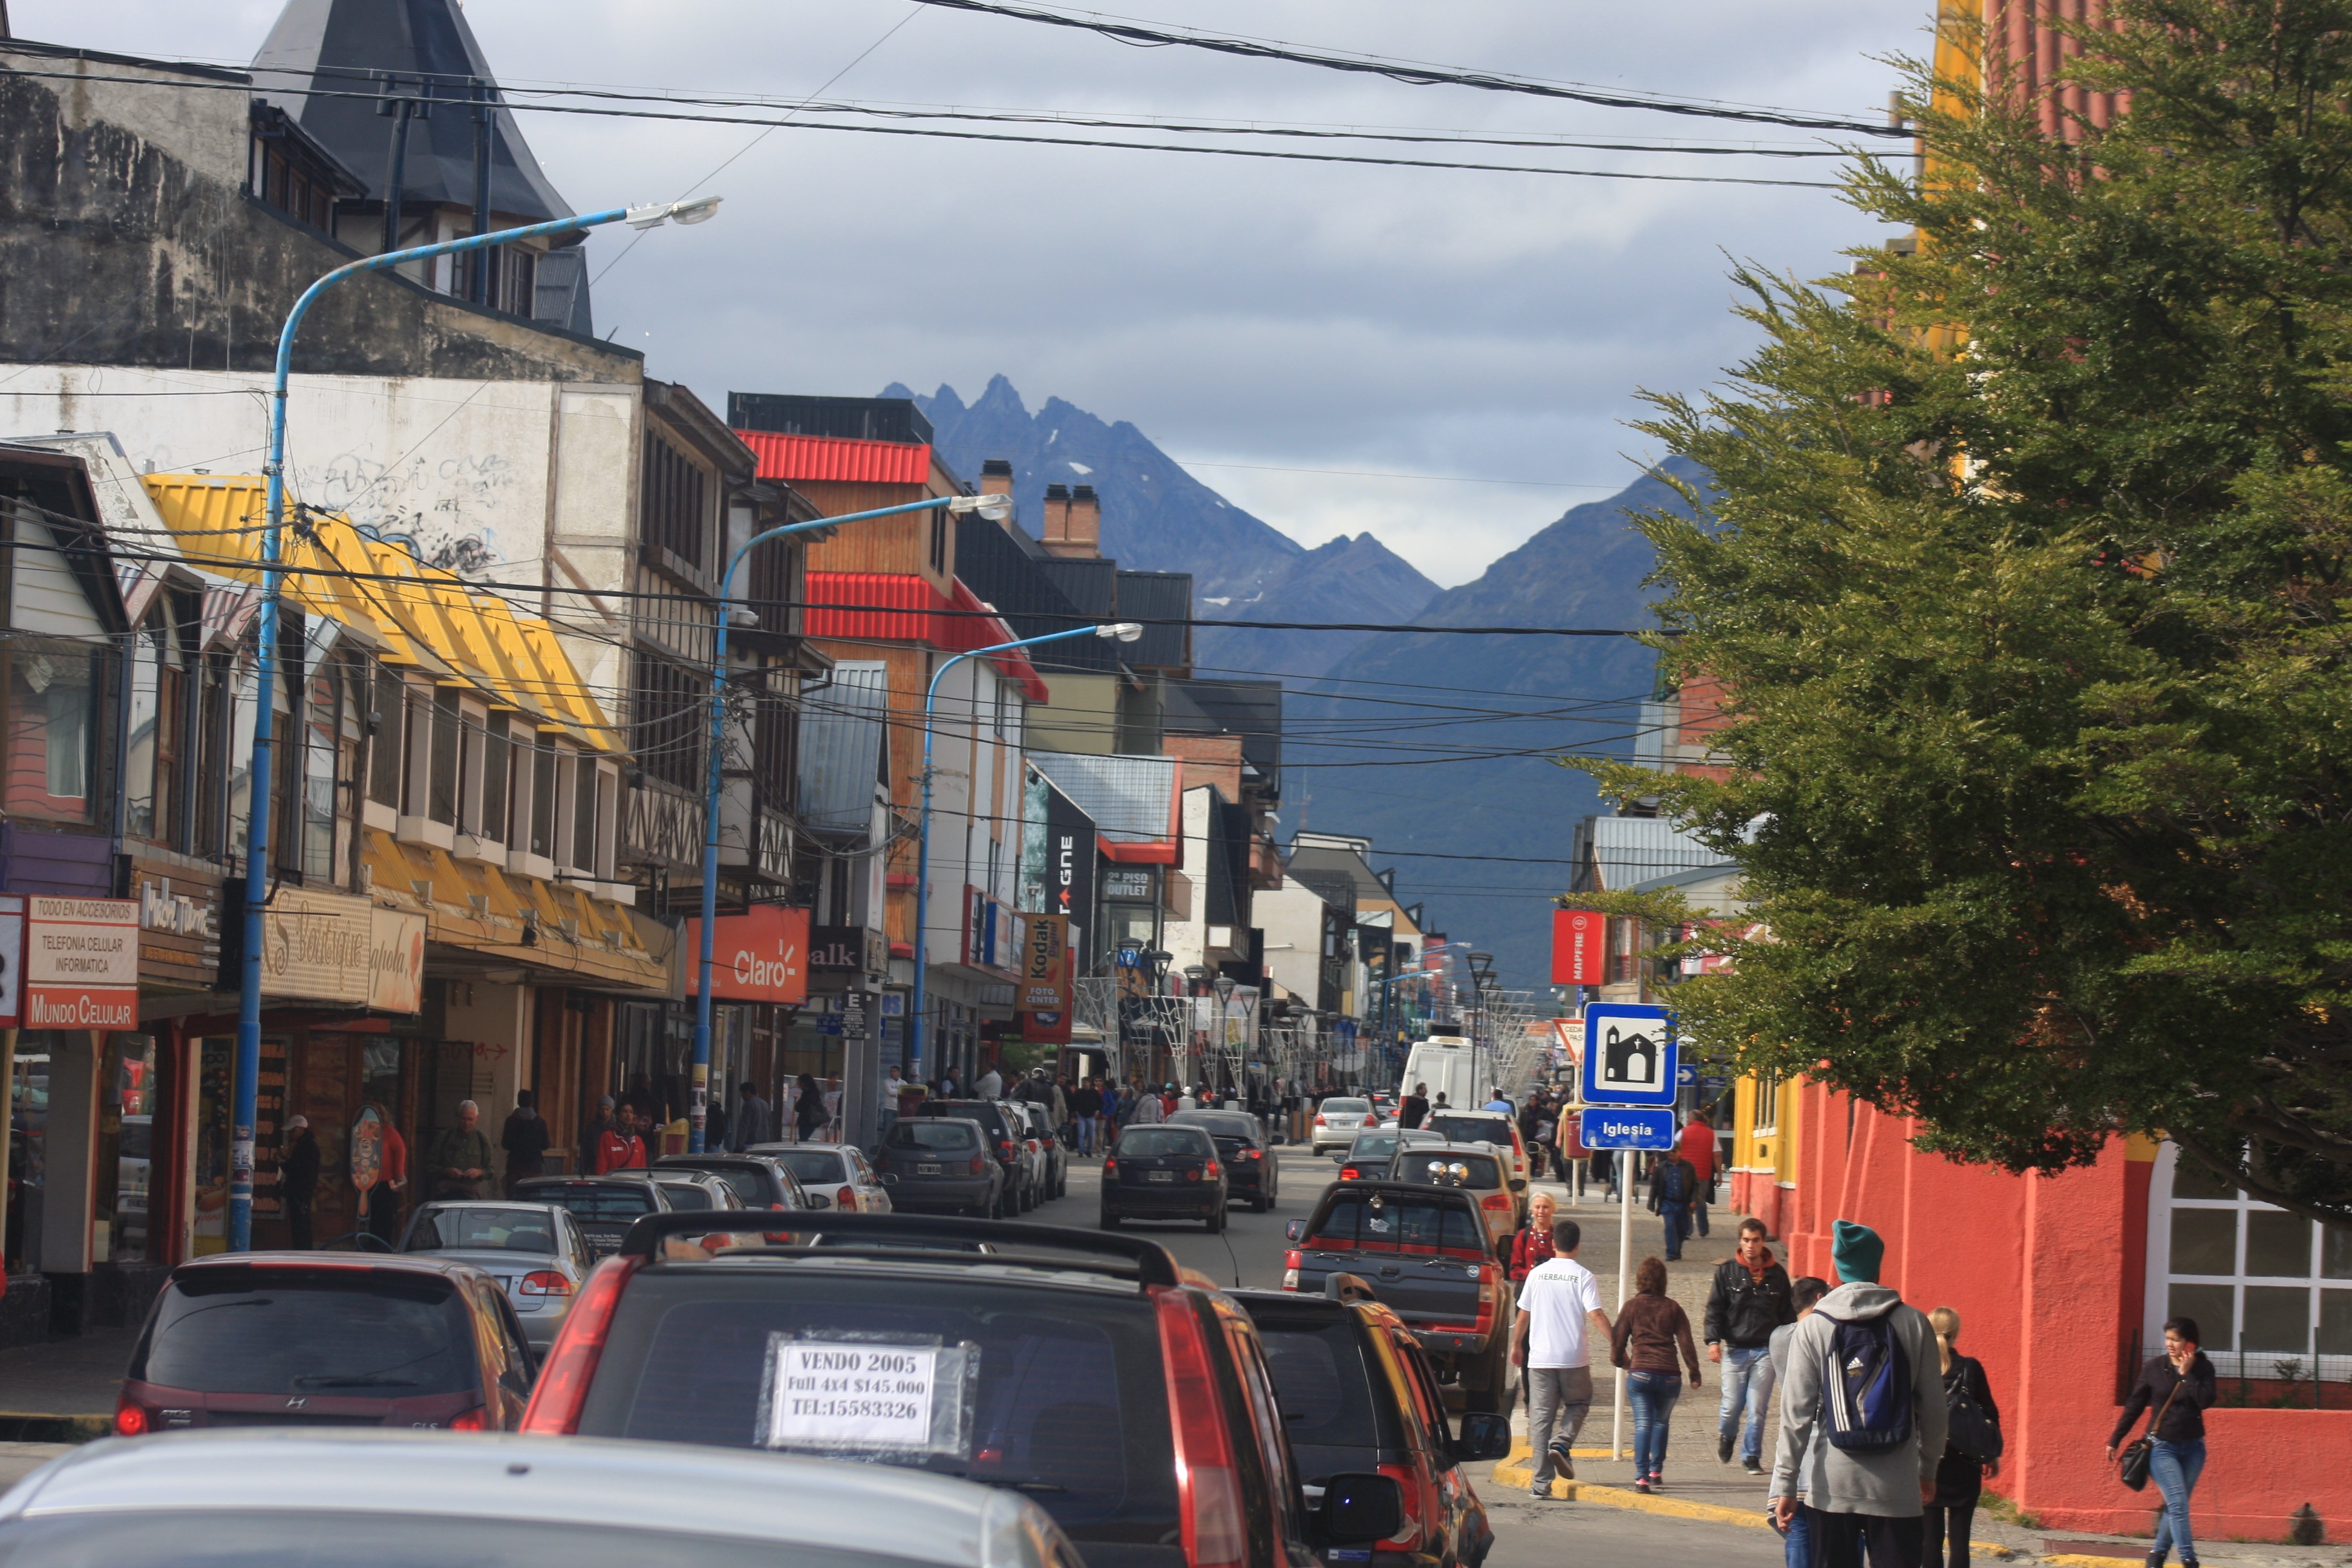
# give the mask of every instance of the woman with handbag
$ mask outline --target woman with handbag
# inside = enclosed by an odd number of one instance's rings
[[[2175,1317],[2163,1323],[2165,1352],[2145,1365],[2105,1448],[2108,1460],[2118,1460],[2118,1447],[2143,1410],[2156,1406],[2147,1433],[2121,1451],[2121,1479],[2135,1491],[2154,1479],[2165,1501],[2147,1563],[2150,1568],[2163,1568],[2168,1551],[2177,1548],[2183,1568],[2198,1568],[2190,1526],[2189,1499],[2206,1460],[2203,1413],[2217,1398],[2214,1368],[2200,1348],[2200,1331],[2193,1318]]]
[[[1927,1316],[1936,1338],[1948,1407],[1948,1442],[1937,1469],[1935,1497],[1925,1508],[1925,1568],[1969,1568],[1972,1516],[1981,1495],[1983,1479],[1999,1472],[2002,1444],[1998,1409],[1980,1363],[1953,1349],[1961,1326],[1959,1315],[1950,1307],[1937,1307]]]

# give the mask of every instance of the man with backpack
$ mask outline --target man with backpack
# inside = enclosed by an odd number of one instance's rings
[[[1780,1409],[1780,1439],[1770,1488],[1774,1521],[1785,1532],[1801,1514],[1819,1568],[1861,1568],[1865,1546],[1873,1566],[1919,1563],[1924,1544],[1923,1507],[1936,1496],[1937,1471],[1947,1443],[1947,1407],[1936,1338],[1926,1316],[1877,1282],[1885,1244],[1871,1228],[1842,1219],[1836,1222],[1832,1254],[1840,1283],[1790,1332]]]
[[[1664,1233],[1664,1256],[1667,1262],[1679,1261],[1684,1240],[1690,1234],[1692,1208],[1699,1191],[1699,1176],[1692,1163],[1676,1151],[1665,1153],[1653,1169],[1648,1206],[1663,1218]]]

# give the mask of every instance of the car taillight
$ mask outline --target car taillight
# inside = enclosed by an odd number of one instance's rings
[[[1318,1111],[1314,1118],[1314,1125],[1320,1127],[1326,1125],[1326,1117]]]
[[[1102,1175],[1106,1178],[1113,1176],[1117,1173],[1118,1164],[1115,1158],[1106,1156],[1102,1167]]]
[[[622,1294],[631,1276],[645,1264],[646,1258],[634,1256],[608,1258],[591,1273],[549,1352],[519,1429],[546,1435],[574,1435]]]
[[[1009,1140],[1000,1142],[1001,1157],[1009,1162],[1017,1158],[1017,1152],[1014,1144]]]
[[[1183,1291],[1159,1288],[1157,1310],[1167,1376],[1180,1508],[1181,1543],[1190,1568],[1238,1568],[1246,1557],[1243,1502],[1232,1449],[1221,1415],[1223,1406],[1202,1324],[1193,1300]]]
[[[1497,1265],[1488,1262],[1480,1265],[1478,1306],[1475,1321],[1475,1331],[1482,1334],[1491,1331],[1494,1324],[1499,1288],[1500,1270]]]
[[[985,1160],[983,1156],[975,1156],[970,1161],[969,1173],[975,1177],[984,1173],[985,1166]]]
[[[1254,1148],[1242,1151],[1240,1157],[1245,1160],[1256,1161],[1264,1159],[1264,1151]]]
[[[1300,1251],[1295,1248],[1286,1250],[1285,1258],[1285,1272],[1282,1289],[1294,1291],[1298,1289],[1302,1260]]]
[[[1481,1199],[1481,1207],[1486,1210],[1497,1212],[1507,1210],[1512,1207],[1513,1200],[1507,1194],[1494,1194]]]
[[[856,1189],[850,1185],[845,1185],[837,1190],[835,1200],[836,1208],[842,1211],[853,1211],[856,1209],[858,1201]]]
[[[1356,1166],[1342,1166],[1340,1175],[1342,1180],[1353,1180],[1361,1179],[1360,1171]]]
[[[1403,1521],[1397,1534],[1381,1542],[1382,1546],[1407,1551],[1418,1549],[1423,1531],[1422,1521],[1423,1503],[1418,1479],[1408,1467],[1393,1464],[1378,1465],[1379,1473],[1395,1481],[1402,1497]]]
[[[1203,1179],[1203,1172],[1200,1169],[1194,1168],[1185,1171],[1185,1179],[1189,1182],[1198,1183]]]
[[[475,1432],[487,1430],[487,1414],[485,1409],[478,1406],[457,1415],[449,1421],[447,1429],[452,1431]]]
[[[131,1436],[144,1435],[150,1428],[150,1418],[145,1409],[126,1396],[120,1399],[114,1423],[118,1436]]]
[[[1222,1173],[1221,1167],[1215,1161],[1212,1160],[1206,1163],[1203,1173],[1204,1178],[1215,1178]]]
[[[530,1296],[569,1295],[573,1289],[571,1282],[561,1271],[534,1271],[523,1277],[518,1287],[519,1294]]]

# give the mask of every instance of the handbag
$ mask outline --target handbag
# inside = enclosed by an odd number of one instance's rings
[[[1952,1450],[1980,1465],[2000,1460],[2004,1451],[2004,1437],[1998,1425],[1969,1387],[1966,1358],[1961,1358],[1946,1382],[1948,1404],[1948,1441]]]
[[[2118,1457],[2121,1481],[2133,1491],[2144,1490],[2149,1480],[2154,1435],[2186,1379],[2177,1373],[2175,1386],[2150,1423],[2147,1433],[2126,1447]]]

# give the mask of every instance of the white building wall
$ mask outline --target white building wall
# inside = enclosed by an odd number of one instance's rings
[[[1266,969],[1274,980],[1293,994],[1314,1005],[1318,995],[1320,947],[1326,901],[1299,881],[1286,879],[1278,889],[1256,891],[1252,907],[1258,924],[1265,933]]]

